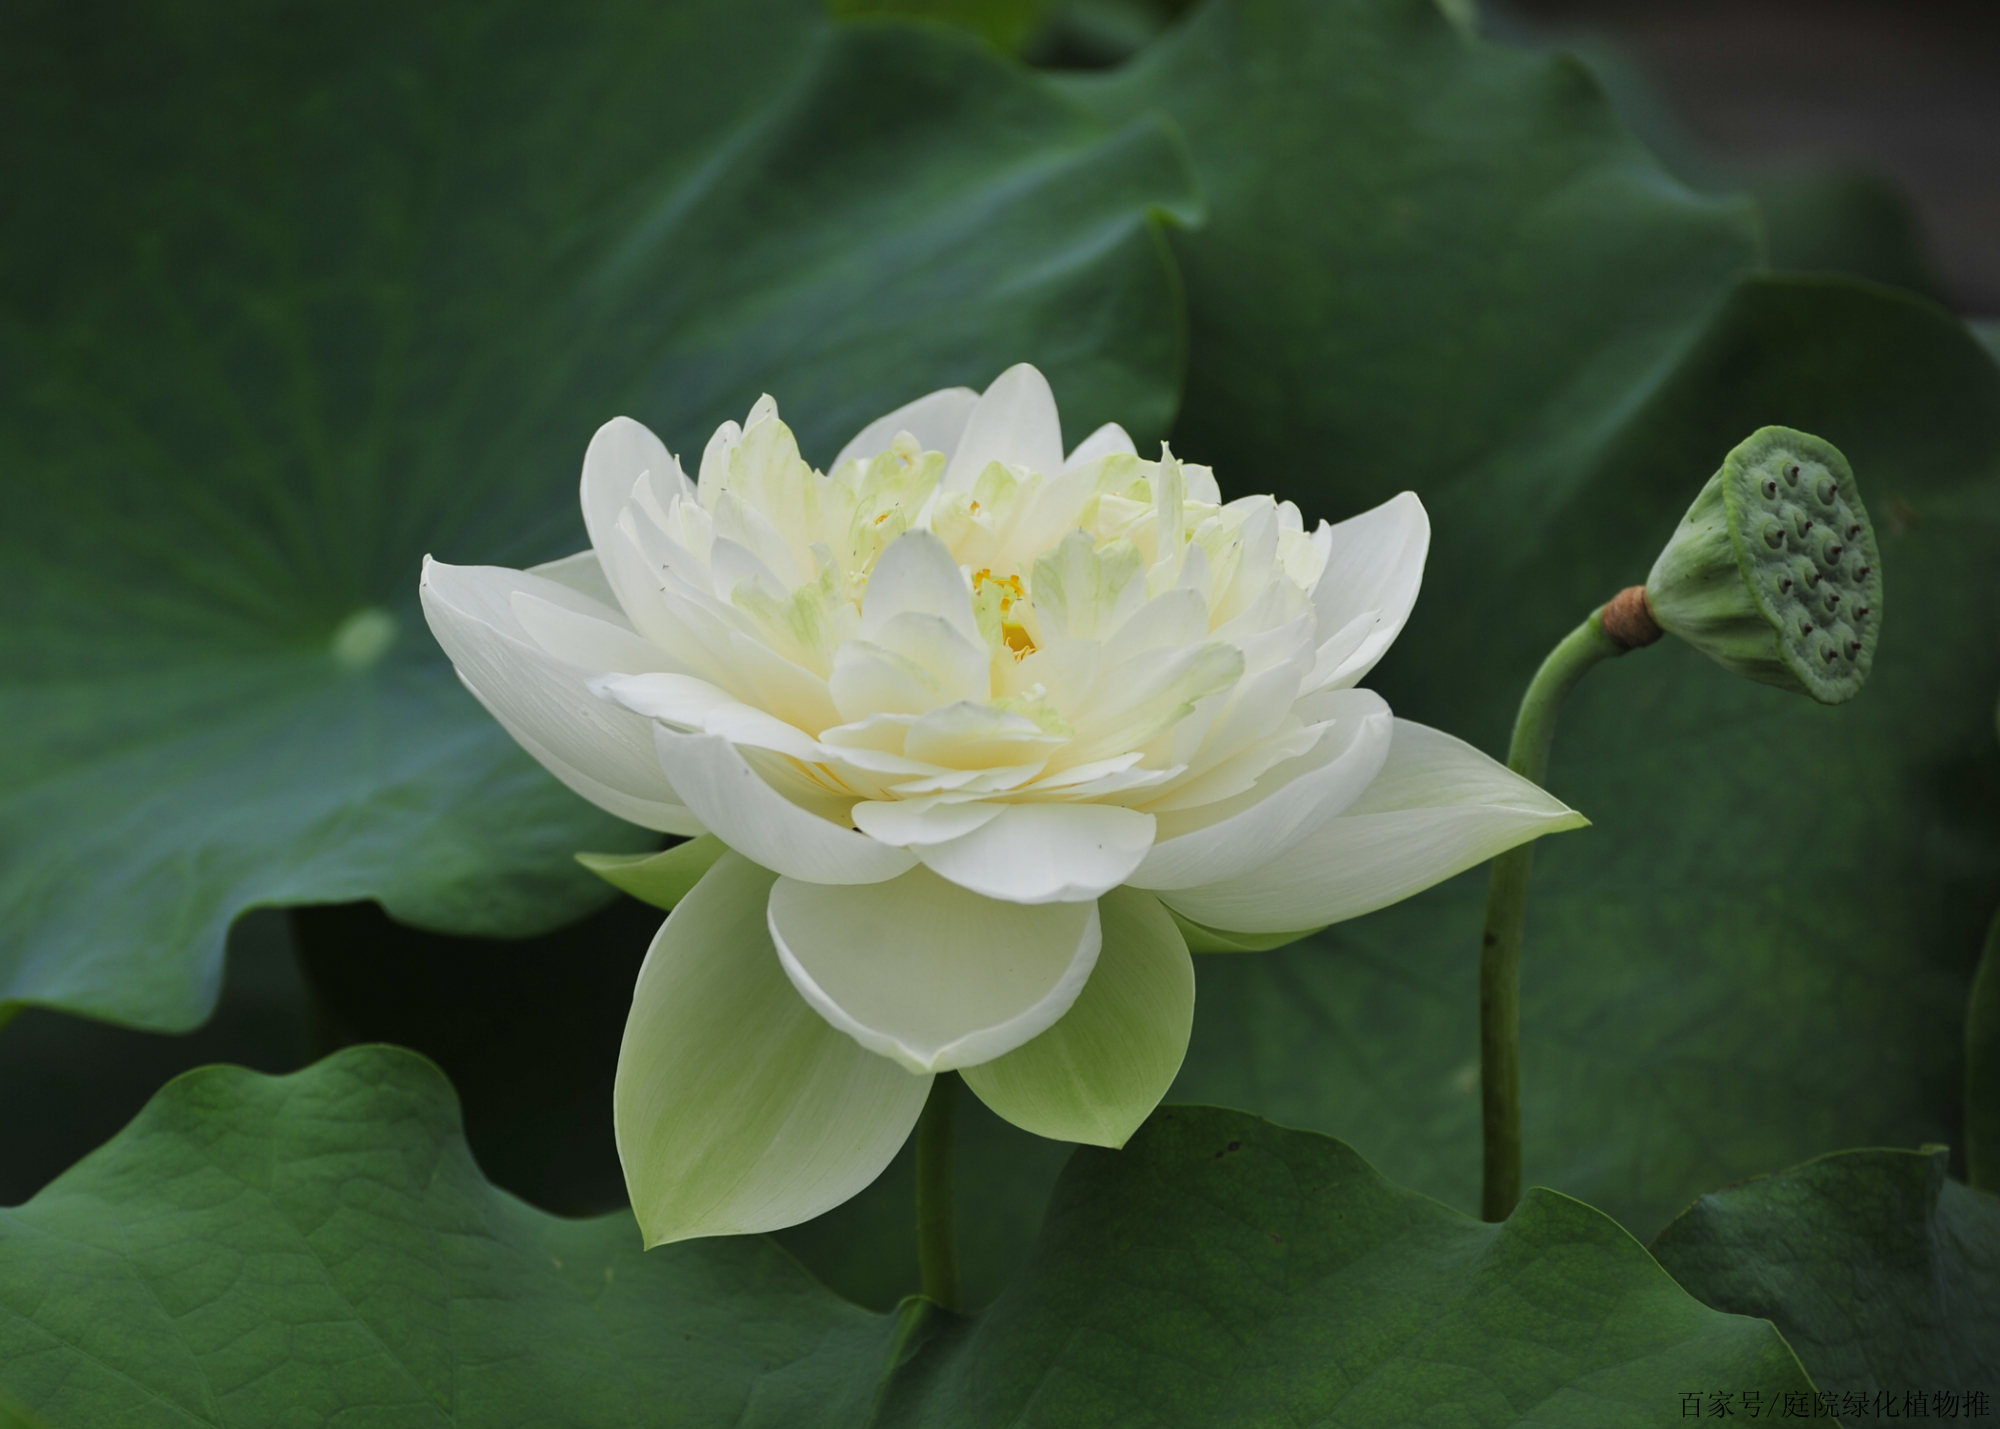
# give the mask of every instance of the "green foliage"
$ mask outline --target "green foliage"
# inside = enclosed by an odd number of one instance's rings
[[[308,1049],[288,1063],[255,1062],[259,1070],[290,1071],[345,1044],[383,1042],[410,1048],[436,1063],[451,1081],[462,1103],[468,1138],[484,1174],[495,1184],[543,1209],[569,1215],[597,1214],[629,1204],[613,1131],[612,1096],[621,1039],[638,971],[665,914],[632,898],[618,898],[601,910],[552,933],[526,939],[459,938],[421,932],[395,922],[371,902],[302,909],[283,915],[306,993],[296,1015],[310,1031]],[[232,934],[230,985],[217,1018],[196,1037],[203,1037],[234,1008],[239,938]],[[240,1060],[211,1052],[205,1060]]]
[[[1805,165],[1776,172],[1767,164],[1739,166],[1708,151],[1686,128],[1668,100],[1655,89],[1641,66],[1615,44],[1587,30],[1555,33],[1524,28],[1489,10],[1489,29],[1517,43],[1555,44],[1585,60],[1621,116],[1670,174],[1701,193],[1747,195],[1755,202],[1769,265],[1779,271],[1857,277],[1902,288],[1942,302],[1948,299],[1947,284],[1908,195],[1892,180],[1839,160],[1809,160]]]
[[[220,1067],[179,1078],[117,1139],[0,1223],[0,1383],[54,1426],[226,1423],[244,1428],[339,1416],[416,1425],[951,1425],[1032,1411],[1043,1424],[1088,1424],[1141,1409],[1158,1425],[1212,1425],[1225,1415],[1343,1416],[1373,1426],[1522,1424],[1653,1425],[1671,1414],[1688,1385],[1756,1387],[1769,1398],[1808,1387],[1796,1360],[1769,1326],[1708,1310],[1687,1296],[1610,1220],[1559,1195],[1536,1193],[1507,1226],[1486,1226],[1388,1184],[1344,1145],[1231,1112],[1181,1107],[1154,1121],[1124,1153],[1079,1152],[1058,1188],[1047,1231],[1015,1285],[985,1317],[962,1321],[917,1303],[875,1316],[822,1291],[762,1237],[686,1243],[643,1254],[629,1215],[573,1223],[542,1214],[485,1185],[462,1143],[448,1086],[423,1060],[391,1048],[361,1048],[283,1080]]]
[[[1479,561],[1471,493],[1456,487],[1432,506],[1441,533],[1425,593],[1388,686],[1400,712],[1455,725],[1497,747],[1510,713],[1506,698],[1576,609],[1639,576],[1688,492],[1744,429],[1774,419],[1824,433],[1850,457],[1885,524],[1878,533],[1896,608],[1864,696],[1833,711],[1750,685],[1670,641],[1604,667],[1570,700],[1549,786],[1594,820],[1594,829],[1539,851],[1522,974],[1527,1179],[1580,1195],[1649,1234],[1700,1191],[1845,1145],[1953,1136],[1967,979],[2000,862],[2000,770],[1987,729],[2000,654],[1988,637],[2000,595],[1982,574],[2000,564],[2000,380],[1958,324],[1916,302],[1849,285],[1766,279],[1741,289],[1681,367],[1578,480],[1600,488],[1551,520],[1534,565],[1509,572]],[[1401,1180],[1466,1205],[1477,1185],[1476,1031],[1470,998],[1483,888],[1469,879],[1282,953],[1201,965],[1203,1010],[1178,1094],[1230,1102],[1351,1139]],[[1503,626],[1458,618],[1472,601],[1510,613]]]
[[[837,18],[892,17],[933,21],[962,28],[980,35],[1000,50],[1016,53],[1035,35],[1050,8],[1050,0],[827,0],[827,11]]]
[[[1809,1384],[1788,1348],[1764,1324],[1701,1313],[1610,1219],[1560,1195],[1534,1191],[1505,1226],[1485,1225],[1388,1183],[1346,1145],[1218,1109],[1175,1106],[1160,1113],[1121,1154],[1080,1147],[1055,1192],[1042,1239],[1014,1285],[985,1315],[944,1335],[949,1354],[929,1353],[911,1365],[909,1394],[883,1419],[890,1424],[1021,1420],[1049,1405],[1052,1424],[1350,1423],[1373,1426],[1464,1424],[1656,1425],[1675,1415],[1690,1385],[1757,1388],[1769,1402]]]
[[[1764,221],[1771,265],[1782,271],[1847,275],[1902,288],[1941,302],[1949,301],[1948,284],[1908,196],[1890,180],[1865,172],[1838,168],[1788,177],[1757,176],[1727,186],[1749,189]]]
[[[1305,504],[1309,516],[1337,519],[1412,487],[1430,503],[1445,482],[1478,468],[1541,489],[1524,507],[1494,502],[1484,511],[1486,562],[1519,561],[1605,418],[1659,376],[1730,278],[1757,264],[1755,220],[1746,202],[1700,198],[1672,183],[1623,127],[1581,64],[1470,41],[1428,0],[1217,0],[1117,74],[1068,81],[1072,93],[1116,122],[1162,107],[1181,124],[1209,207],[1205,223],[1173,239],[1188,291],[1191,358],[1175,450],[1215,466],[1226,496],[1273,487]],[[1437,604],[1435,554],[1418,614]]]
[[[1661,1263],[1688,1290],[1714,1308],[1774,1322],[1821,1389],[1842,1391],[1977,1390],[2000,1395],[2000,1199],[1947,1178],[1945,1150],[1862,1150],[1839,1153],[1703,1197],[1667,1227],[1651,1247]]]
[[[629,1214],[573,1223],[543,1214],[487,1186],[464,1147],[449,1086],[424,1060],[393,1048],[356,1049],[284,1080],[227,1068],[203,1069],[172,1082],[116,1140],[22,1207],[0,1215],[0,1385],[61,1429],[215,1423],[244,1426],[337,1421],[423,1425],[677,1425],[854,1423],[893,1340],[894,1323],[840,1303],[763,1239],[720,1239],[647,1256]]]
[[[1596,824],[1539,852],[1522,970],[1526,1173],[1651,1232],[1703,1190],[1847,1145],[1951,1137],[1967,974],[2000,870],[2000,765],[1990,737],[2000,552],[2000,374],[1963,326],[1925,303],[1858,283],[1758,277],[1748,210],[1679,190],[1630,139],[1578,64],[1466,42],[1426,4],[1354,0],[1321,9],[1281,0],[1215,4],[1124,73],[1077,88],[1114,118],[1164,102],[1182,123],[1212,209],[1208,224],[1175,237],[1188,285],[1193,354],[1176,446],[1243,487],[1269,484],[1330,519],[1414,486],[1431,510],[1435,539],[1416,615],[1372,683],[1404,714],[1502,750],[1520,692],[1551,644],[1618,588],[1639,581],[1701,484],[1748,431],[1784,423],[1832,441],[1868,491],[1895,609],[1864,696],[1833,711],[1746,684],[1668,641],[1598,671],[1567,706],[1549,786]],[[1352,1141],[1399,1181],[1470,1207],[1479,1181],[1474,989],[1484,877],[1472,876],[1284,951],[1202,962],[1195,1038],[1176,1096],[1246,1107]]]
[[[44,1422],[10,1400],[0,1397],[0,1429],[48,1429]]]
[[[834,27],[806,0],[664,5],[625,0],[498,10],[469,2],[444,6],[141,6],[111,25],[61,5],[12,7],[0,29],[0,122],[13,194],[0,234],[0,277],[12,297],[0,341],[0,464],[12,493],[0,551],[11,577],[0,621],[0,903],[0,1004],[28,1000],[162,1030],[193,1027],[213,1005],[227,923],[246,906],[375,898],[407,922],[459,932],[521,936],[570,921],[606,897],[573,851],[638,852],[650,839],[584,805],[539,770],[456,683],[415,610],[419,558],[522,564],[583,546],[574,482],[591,430],[624,411],[685,452],[768,388],[818,460],[879,412],[941,384],[983,382],[1023,358],[1048,369],[1080,434],[1112,417],[1152,440],[1171,419],[1184,341],[1175,283],[1158,234],[1164,211],[1192,212],[1181,151],[1157,121],[1100,125],[971,38],[942,28]]]

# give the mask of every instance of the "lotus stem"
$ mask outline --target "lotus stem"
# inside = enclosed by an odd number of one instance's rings
[[[1495,858],[1490,881],[1480,963],[1481,1084],[1483,1147],[1482,1219],[1491,1222],[1505,1221],[1519,1200],[1522,1187],[1519,992],[1521,951],[1534,852],[1533,842],[1512,848]],[[1593,666],[1660,637],[1639,586],[1622,592],[1564,638],[1546,657],[1523,697],[1510,742],[1508,768],[1539,785],[1544,781],[1561,703]]]
[[[916,1211],[921,1288],[923,1295],[950,1311],[962,1309],[955,1224],[955,1203],[953,1181],[953,1122],[959,1079],[955,1072],[937,1074],[918,1123],[916,1146]]]

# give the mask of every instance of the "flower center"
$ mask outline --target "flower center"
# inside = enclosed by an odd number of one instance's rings
[[[1016,602],[1025,599],[1025,588],[1018,574],[997,578],[989,568],[981,568],[972,576],[973,592],[976,600],[983,595],[987,586],[991,585],[997,598],[1002,641],[1018,661],[1037,649],[1036,641],[1021,622],[1007,618]]]

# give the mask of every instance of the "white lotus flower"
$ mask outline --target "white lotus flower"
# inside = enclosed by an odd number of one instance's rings
[[[954,1068],[1000,1116],[1049,1137],[1120,1146],[1164,1095],[1187,1047],[1194,999],[1189,948],[1250,946],[1379,908],[1580,816],[1465,743],[1393,717],[1381,697],[1356,687],[1401,630],[1420,586],[1429,523],[1414,494],[1308,533],[1295,506],[1262,495],[1224,503],[1207,467],[1140,459],[1122,429],[1104,426],[1064,457],[1054,397],[1038,371],[1019,365],[985,391],[938,391],[866,427],[821,475],[806,465],[770,397],[711,438],[692,483],[656,436],[625,418],[602,427],[585,456],[581,500],[593,549],[530,572],[426,563],[421,590],[430,624],[468,686],[526,749],[577,792],[630,821],[678,835],[715,834],[728,848],[661,928],[641,972],[621,1054],[615,1118],[629,1186],[648,1243],[781,1227],[815,1216],[865,1187],[916,1123],[934,1074]]]

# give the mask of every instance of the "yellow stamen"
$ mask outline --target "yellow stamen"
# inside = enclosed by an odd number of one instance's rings
[[[983,584],[991,582],[1008,590],[1013,594],[1002,597],[1002,608],[1003,612],[1017,599],[1025,598],[1025,589],[1019,576],[995,577],[989,568],[982,568],[973,574],[973,585],[975,596]]]
[[[972,580],[975,597],[989,583],[1000,587],[1003,592],[999,599],[999,612],[1002,617],[1002,640],[1018,661],[1037,648],[1035,640],[1019,622],[1006,622],[1005,617],[1017,600],[1025,600],[1025,587],[1019,575],[996,577],[989,568],[982,568],[973,574]]]

